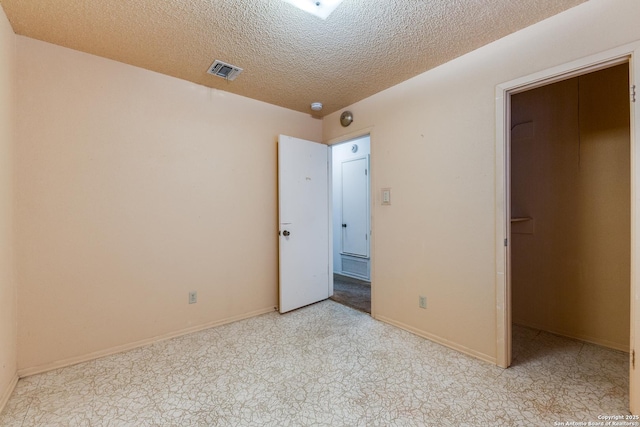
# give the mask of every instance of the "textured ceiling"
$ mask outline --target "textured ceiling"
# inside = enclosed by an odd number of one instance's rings
[[[324,21],[279,0],[0,0],[14,30],[18,34],[78,50],[310,114],[310,103],[316,101],[324,103],[324,109],[317,115],[324,116],[506,35],[581,3],[586,0],[346,0]],[[233,83],[205,73],[215,58],[243,68],[243,72]]]

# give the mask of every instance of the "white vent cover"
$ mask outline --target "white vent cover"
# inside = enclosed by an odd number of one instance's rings
[[[243,70],[243,69],[233,65],[217,60],[216,60],[207,71],[210,74],[218,76],[227,79],[225,80],[233,81]]]
[[[368,279],[367,261],[347,258],[342,258],[342,272],[356,276],[359,276]]]

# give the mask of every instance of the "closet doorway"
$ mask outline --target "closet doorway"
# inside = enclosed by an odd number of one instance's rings
[[[629,351],[627,355],[628,371],[628,401],[630,411],[635,414],[640,413],[640,371],[635,360],[635,349],[640,339],[640,296],[640,245],[640,150],[637,146],[640,142],[640,109],[637,105],[636,86],[640,80],[640,42],[635,42],[601,52],[509,81],[497,85],[495,94],[496,104],[496,143],[495,147],[496,165],[495,247],[496,267],[496,364],[506,369],[512,362],[512,349],[511,228],[511,204],[510,199],[511,169],[511,98],[520,93],[557,82],[624,64],[628,67],[628,85],[625,91],[626,100],[629,105],[630,141],[629,169],[630,173],[630,255],[629,306],[615,308],[629,313]],[[603,315],[596,310],[592,313],[595,317]],[[534,233],[537,225],[534,217]],[[575,298],[583,298],[579,294]]]
[[[511,180],[510,184],[511,236],[511,311],[514,324],[629,352],[630,322],[630,240],[631,230],[629,64],[625,63],[515,94],[511,98]]]
[[[371,314],[371,304],[370,209],[370,136],[366,135],[331,146],[332,172],[332,202],[334,286],[332,299],[343,304]]]
[[[547,80],[529,77],[497,87],[505,99],[504,135],[497,134],[506,144],[497,146],[497,157],[505,160],[505,169],[497,168],[506,181],[497,183],[498,200],[505,200],[505,205],[498,208],[497,221],[506,223],[503,252],[497,251],[499,265],[504,258],[504,277],[498,268],[498,364],[503,367],[536,364],[549,386],[560,394],[574,386],[583,387],[595,378],[607,397],[606,406],[624,414],[629,404],[633,412],[636,400],[633,348],[634,291],[638,285],[633,279],[638,264],[631,243],[636,241],[637,207],[634,201],[637,161],[633,141],[637,141],[632,124],[637,122],[637,111],[631,106],[630,79],[631,56],[627,54],[591,65],[573,68],[570,75],[553,72]],[[555,378],[556,366],[571,365],[571,373]],[[560,398],[555,403],[570,404],[570,398]],[[594,396],[594,406],[605,401]]]

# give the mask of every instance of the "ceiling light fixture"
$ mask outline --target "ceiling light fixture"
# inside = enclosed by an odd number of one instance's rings
[[[346,127],[350,125],[353,121],[353,114],[349,111],[345,111],[341,114],[340,118],[340,122],[343,127]]]
[[[324,20],[338,7],[343,0],[282,0],[304,11],[320,18]]]

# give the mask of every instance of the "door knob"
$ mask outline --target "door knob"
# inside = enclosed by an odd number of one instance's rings
[[[342,226],[344,228],[348,227],[346,226],[348,225],[343,223]]]
[[[284,230],[283,233],[284,236],[287,237],[291,234],[290,233],[288,230]]]

